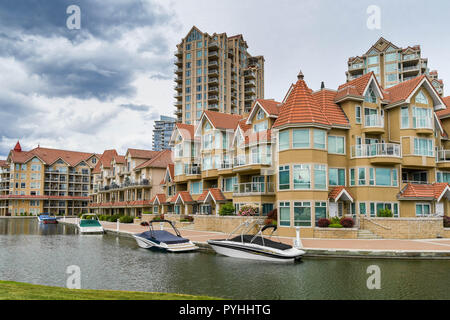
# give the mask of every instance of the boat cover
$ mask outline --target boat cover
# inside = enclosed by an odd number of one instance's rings
[[[150,231],[145,232],[137,235],[138,236],[149,240],[158,242],[159,243],[173,244],[184,243],[189,242],[189,239],[182,238],[164,230],[154,230],[153,233],[153,237],[151,237],[151,235]]]
[[[280,250],[287,250],[292,248],[292,246],[280,242],[276,242],[272,240],[264,238],[264,245],[268,247]],[[263,246],[262,238],[258,235],[251,243]],[[252,235],[243,235],[243,241],[245,243],[250,243],[251,240],[254,236]],[[228,240],[229,241],[241,243],[242,241],[242,240],[241,236],[237,236],[233,238]]]

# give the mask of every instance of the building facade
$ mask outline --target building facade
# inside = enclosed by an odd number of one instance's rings
[[[171,139],[173,150],[173,164],[167,167],[163,184],[164,192],[152,197],[153,212],[183,214],[218,214],[224,203],[233,203],[237,212],[250,205],[260,215],[265,215],[274,209],[278,209],[278,223],[281,234],[295,236],[295,227],[301,227],[303,236],[312,236],[319,218],[352,216],[358,225],[361,217],[377,217],[382,210],[389,209],[394,218],[417,218],[450,215],[450,155],[447,131],[450,127],[450,113],[447,108],[449,100],[441,97],[427,76],[422,75],[388,88],[382,88],[373,71],[346,83],[334,90],[324,88],[315,92],[308,87],[301,73],[282,102],[260,99],[255,101],[249,114],[245,116],[205,111],[197,125],[177,124]]]
[[[249,111],[254,100],[264,98],[264,56],[251,56],[248,51],[248,46],[242,35],[228,37],[225,33],[211,35],[202,32],[194,26],[188,34],[177,46],[175,64],[175,92],[177,122],[195,125],[200,119],[203,112],[208,110],[241,115]]]
[[[421,56],[421,49],[419,45],[405,48],[400,48],[381,37],[366,53],[360,56],[352,57],[348,58],[348,70],[346,73],[347,81],[350,81],[368,73],[373,72],[381,86],[385,88],[389,88],[403,82],[424,74],[428,75],[437,92],[442,96],[444,94],[443,89],[443,81],[438,78],[438,72],[435,70],[430,71],[429,66],[428,59]]]
[[[169,117],[165,116],[161,116],[159,120],[155,120],[154,124],[153,135],[153,151],[160,151],[170,149],[169,145],[169,141],[173,131],[175,122],[176,122],[176,118]]]

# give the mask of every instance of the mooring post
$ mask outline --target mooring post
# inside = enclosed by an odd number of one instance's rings
[[[294,247],[299,249],[302,248],[302,243],[300,237],[300,227],[296,227],[296,238],[294,243]]]
[[[117,220],[117,226],[116,231],[119,232],[120,227],[119,226],[120,222],[118,218]]]

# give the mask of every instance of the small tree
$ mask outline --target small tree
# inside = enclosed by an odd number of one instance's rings
[[[235,215],[235,208],[233,204],[231,203],[226,203],[220,207],[219,214],[221,216],[230,216]]]
[[[392,211],[389,209],[381,209],[383,210],[379,210],[377,214],[377,217],[393,217]]]

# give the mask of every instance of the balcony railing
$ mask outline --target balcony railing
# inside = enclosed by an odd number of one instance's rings
[[[413,127],[417,129],[433,129],[433,126],[432,119],[428,117],[413,117]]]
[[[401,144],[385,143],[379,143],[377,144],[365,144],[353,146],[351,148],[351,154],[352,158],[359,158],[380,157],[395,157],[400,158],[402,157],[401,152]]]
[[[253,154],[249,156],[244,156],[244,155],[234,158],[234,166],[236,167],[248,165],[271,165],[271,157],[267,156],[264,156],[260,154],[254,155],[256,154]]]
[[[245,183],[235,184],[233,193],[236,194],[260,194],[273,193],[274,191],[274,184],[272,183],[258,182],[251,182],[249,183]]]
[[[439,163],[443,163],[450,162],[450,150],[436,150],[436,162]]]
[[[201,167],[198,165],[190,165],[186,167],[185,168],[185,174],[188,175],[197,175],[201,174]]]
[[[378,115],[367,115],[365,116],[364,127],[369,128],[377,127],[379,128],[383,128],[384,126],[384,117],[382,117]]]

